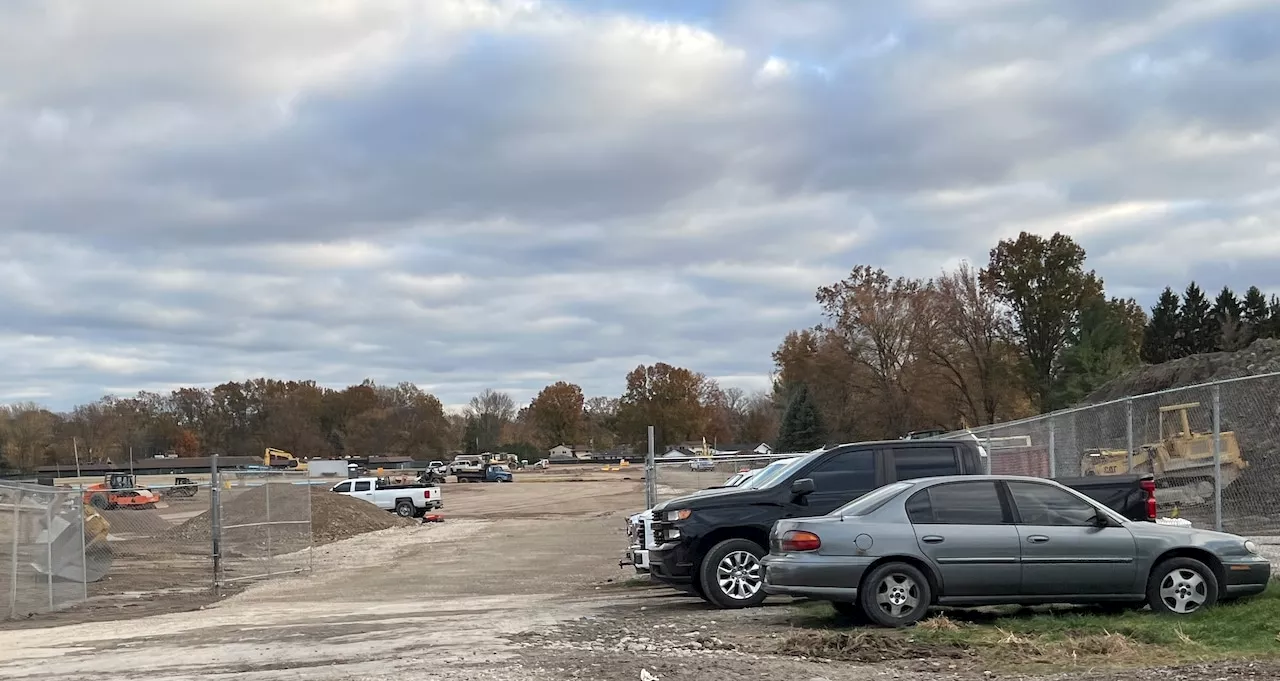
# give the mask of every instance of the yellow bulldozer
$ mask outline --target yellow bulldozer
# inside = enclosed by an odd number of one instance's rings
[[[1127,451],[1123,449],[1093,449],[1084,451],[1081,467],[1083,475],[1119,475],[1132,473],[1151,473],[1156,477],[1159,488],[1157,499],[1160,505],[1194,505],[1213,501],[1214,491],[1214,465],[1213,434],[1209,432],[1194,432],[1190,427],[1189,410],[1201,407],[1199,402],[1161,406],[1158,411],[1159,441],[1140,445],[1134,453],[1130,471]],[[1234,431],[1220,432],[1220,464],[1222,485],[1224,489],[1235,481],[1248,464],[1243,458]]]
[[[75,522],[73,514],[70,520],[60,515],[53,516],[50,526],[43,529],[36,542],[52,544],[46,551],[36,551],[33,568],[41,574],[49,574],[58,580],[97,582],[108,573],[113,562],[113,553],[108,540],[111,525],[100,512],[90,504],[83,504],[81,522]]]

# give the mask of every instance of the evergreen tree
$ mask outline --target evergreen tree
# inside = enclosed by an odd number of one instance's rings
[[[1075,404],[1107,382],[1124,374],[1138,363],[1130,340],[1124,301],[1114,300],[1109,302],[1099,298],[1090,302],[1081,312],[1079,330],[1062,356],[1062,369],[1055,402],[1059,404]]]
[[[1212,307],[1202,291],[1194,281],[1188,285],[1184,293],[1178,321],[1179,335],[1179,345],[1178,358],[1200,353],[1211,352],[1215,349],[1218,329],[1214,321]]]
[[[1251,339],[1247,336],[1247,331],[1242,324],[1242,310],[1240,301],[1229,287],[1224,286],[1215,300],[1212,312],[1215,341],[1214,349],[1222,351],[1233,351],[1241,349],[1247,345]]]
[[[1141,360],[1151,364],[1159,364],[1178,357],[1179,343],[1179,298],[1170,287],[1166,287],[1153,307],[1151,317],[1144,330],[1141,352]]]
[[[1269,308],[1267,319],[1263,326],[1264,330],[1263,337],[1275,339],[1280,337],[1280,295],[1272,295],[1270,299]]]
[[[1260,336],[1268,320],[1269,314],[1267,298],[1257,286],[1251,286],[1246,292],[1242,302],[1242,320],[1253,330],[1256,335]]]
[[[810,394],[807,384],[801,383],[793,392],[789,400],[780,425],[777,450],[783,452],[802,452],[814,450],[824,445],[826,437],[817,408]]]

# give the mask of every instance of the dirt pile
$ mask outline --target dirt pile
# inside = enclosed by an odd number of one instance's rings
[[[255,523],[287,522],[296,528],[306,527],[301,521],[310,520],[312,544],[317,545],[330,543],[368,532],[414,525],[417,521],[398,517],[367,502],[313,487],[271,482],[232,496],[224,490],[221,506],[221,521],[224,528],[223,537],[242,541],[247,538],[235,535],[265,533],[265,526],[251,526]],[[169,531],[172,538],[187,541],[205,541],[211,537],[210,517],[207,510]]]
[[[1085,398],[1082,404],[1090,404],[1217,380],[1280,372],[1280,339],[1259,339],[1245,349],[1235,352],[1221,352],[1200,354],[1151,366],[1143,367],[1106,384]]]

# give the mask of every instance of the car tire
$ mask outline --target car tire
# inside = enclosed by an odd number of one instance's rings
[[[871,622],[884,627],[898,628],[916,623],[925,616],[933,600],[929,581],[918,568],[903,562],[889,562],[878,567],[865,577],[858,591],[858,604]]]
[[[395,510],[396,515],[402,518],[410,518],[414,517],[416,510],[414,505],[411,501],[403,500],[397,503]]]
[[[1212,607],[1218,602],[1219,592],[1218,580],[1212,569],[1200,561],[1192,558],[1179,557],[1162,561],[1152,570],[1147,586],[1147,602],[1154,613],[1166,615],[1187,615]]]
[[[722,609],[735,609],[759,606],[767,596],[763,588],[762,566],[759,561],[767,552],[755,542],[745,539],[728,539],[713,546],[704,556],[699,566],[698,577],[708,602]]]

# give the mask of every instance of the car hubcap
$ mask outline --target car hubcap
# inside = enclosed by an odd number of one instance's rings
[[[878,586],[876,593],[876,602],[883,611],[894,618],[901,618],[913,611],[919,605],[920,599],[919,587],[911,577],[903,574],[892,574],[885,577]]]
[[[761,589],[760,568],[758,559],[748,551],[735,551],[726,555],[719,563],[717,567],[717,580],[721,590],[725,595],[736,600],[746,600],[755,595]]]
[[[1184,614],[1194,612],[1202,606],[1207,598],[1207,584],[1203,577],[1193,569],[1180,568],[1167,574],[1161,584],[1160,597],[1167,607],[1175,613]]]

